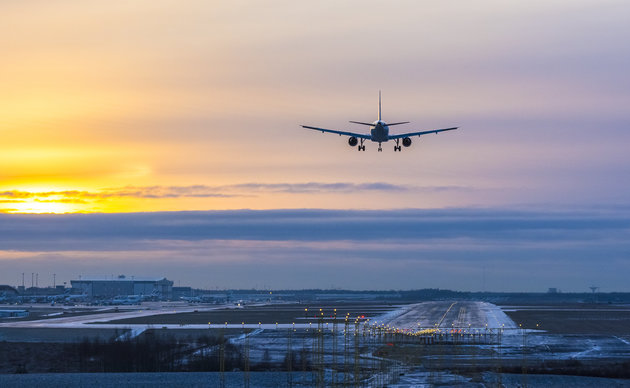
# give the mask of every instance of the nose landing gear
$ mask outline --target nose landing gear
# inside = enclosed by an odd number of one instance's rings
[[[382,149],[380,141],[379,144],[378,152],[382,152]]]

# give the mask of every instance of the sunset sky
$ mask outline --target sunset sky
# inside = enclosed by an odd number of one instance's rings
[[[0,229],[10,232],[18,219],[36,225],[40,218],[12,213],[114,213],[261,210],[272,220],[277,209],[377,210],[400,216],[396,209],[421,209],[466,217],[477,208],[492,219],[514,211],[530,212],[516,218],[559,217],[564,232],[573,211],[595,221],[612,214],[623,219],[608,243],[596,226],[579,241],[598,240],[592,251],[610,250],[616,261],[608,270],[622,271],[630,257],[625,223],[630,195],[630,4],[626,1],[347,1],[298,2],[294,1],[80,1],[0,2],[0,214]],[[143,260],[154,256],[161,276],[173,270],[154,249],[113,250],[101,267],[90,267],[102,246],[44,244],[42,235],[23,245],[0,239],[0,283],[17,284],[18,273],[35,271],[44,256],[47,267],[68,279],[83,274],[125,273],[129,267],[143,276]],[[347,120],[375,121],[379,89],[383,92],[383,120],[412,122],[391,129],[392,133],[458,126],[460,130],[415,138],[413,146],[395,154],[391,142],[379,153],[371,142],[361,154],[347,145],[347,138],[301,129],[302,124],[357,131],[368,130]],[[291,238],[258,236],[244,240],[238,233],[218,237],[210,232],[194,239],[211,245],[222,240],[222,262],[233,256],[260,266],[260,252],[276,261],[283,255],[279,247]],[[592,282],[613,282],[614,288],[630,291],[629,285],[578,266],[573,276],[564,275],[532,285],[523,276],[495,287],[499,289],[560,287],[582,291]],[[564,252],[566,240],[560,238],[530,255],[517,244],[506,250],[526,261],[548,256],[562,261],[585,249],[576,246]],[[352,288],[423,288],[413,279],[397,282],[397,271],[381,283],[353,281]],[[168,242],[169,264],[188,249],[176,250],[171,243],[191,236],[149,235],[146,240]],[[253,287],[251,275],[227,271],[222,286]],[[477,289],[480,284],[442,275],[442,287]],[[301,281],[287,281],[270,270],[266,285],[298,287]],[[195,286],[208,286],[191,267],[177,276]],[[328,287],[325,264],[308,286]],[[345,230],[321,241],[360,242]],[[565,235],[548,224],[536,225],[554,235]],[[496,236],[488,230],[483,246],[486,250]],[[457,237],[435,236],[457,247]],[[481,259],[470,258],[466,265],[479,269]],[[326,261],[345,254],[327,252]],[[451,252],[449,257],[465,260],[463,255]],[[445,258],[433,252],[432,263]],[[222,268],[211,255],[207,262]],[[533,263],[521,273],[540,267]],[[33,231],[25,226],[23,238]]]

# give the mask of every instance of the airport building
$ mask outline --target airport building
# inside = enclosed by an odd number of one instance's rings
[[[0,296],[14,296],[18,295],[18,291],[14,288],[10,286],[6,285],[0,285]]]
[[[173,281],[168,280],[164,277],[157,278],[139,277],[128,277],[122,275],[111,279],[83,278],[76,280],[71,280],[71,284],[74,291],[82,294],[86,294],[88,298],[111,298],[122,295],[155,295],[161,299],[172,299],[173,295]]]
[[[195,297],[194,292],[192,288],[190,287],[172,287],[173,298],[171,299],[175,300],[179,300],[183,297],[187,298],[188,297]]]

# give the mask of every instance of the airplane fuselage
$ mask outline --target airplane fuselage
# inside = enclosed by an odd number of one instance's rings
[[[380,143],[383,142],[387,142],[389,139],[389,128],[386,123],[380,120],[376,120],[378,121],[373,122],[373,126],[371,128],[371,141]]]

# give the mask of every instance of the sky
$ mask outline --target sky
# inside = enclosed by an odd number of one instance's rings
[[[487,272],[486,289],[544,291],[548,287],[581,291],[594,284],[605,290],[630,290],[615,274],[624,273],[630,254],[624,238],[630,193],[630,72],[630,5],[623,1],[401,1],[291,2],[136,1],[132,2],[50,1],[0,2],[0,139],[0,228],[9,232],[19,220],[21,235],[0,239],[0,283],[17,284],[22,272],[39,272],[47,280],[54,271],[66,280],[81,275],[130,274],[176,276],[182,283],[206,287],[280,287],[423,288],[481,289],[478,272]],[[510,250],[496,230],[480,229],[471,246],[453,234],[436,235],[441,251],[425,259],[429,269],[403,270],[413,252],[427,250],[424,234],[404,229],[433,227],[405,223],[404,208],[420,222],[427,210],[445,222],[472,221],[478,211],[493,221],[518,212],[510,227],[523,231]],[[356,131],[367,129],[347,122],[376,120],[379,89],[383,96],[383,120],[412,122],[391,128],[392,133],[459,126],[459,130],[417,138],[399,154],[389,142],[380,153],[371,142],[360,154],[342,137],[301,129],[301,124]],[[316,224],[310,233],[315,241],[277,234],[242,237],[249,224],[241,209],[251,209],[269,222],[291,231],[278,211],[300,218],[307,209],[317,209],[339,235],[323,234]],[[226,235],[207,230],[201,235],[144,235],[147,212],[161,222],[197,219],[239,225]],[[102,249],[114,244],[100,226],[112,220],[138,226],[128,232],[133,248]],[[354,234],[353,211],[371,217],[374,210],[391,222],[367,223],[387,236],[384,240],[363,228],[370,239]],[[66,224],[63,247],[36,231],[41,220],[31,213],[83,213],[79,215],[41,215],[50,229]],[[364,273],[348,282],[346,275],[329,280],[348,253]],[[103,232],[91,235],[95,246],[86,245],[66,223]],[[574,213],[594,224],[575,235],[570,225]],[[521,268],[492,284],[490,267]],[[619,219],[610,237],[600,220],[612,216]],[[531,222],[555,238],[543,238],[525,226]],[[194,269],[197,265],[218,272],[205,280]],[[217,248],[223,258],[191,254]],[[290,270],[278,271],[277,267],[291,253]],[[397,244],[391,230],[404,234],[404,245]],[[551,275],[540,268],[563,262]],[[538,223],[540,218],[561,219],[551,225]],[[343,254],[331,248],[344,243]]]

